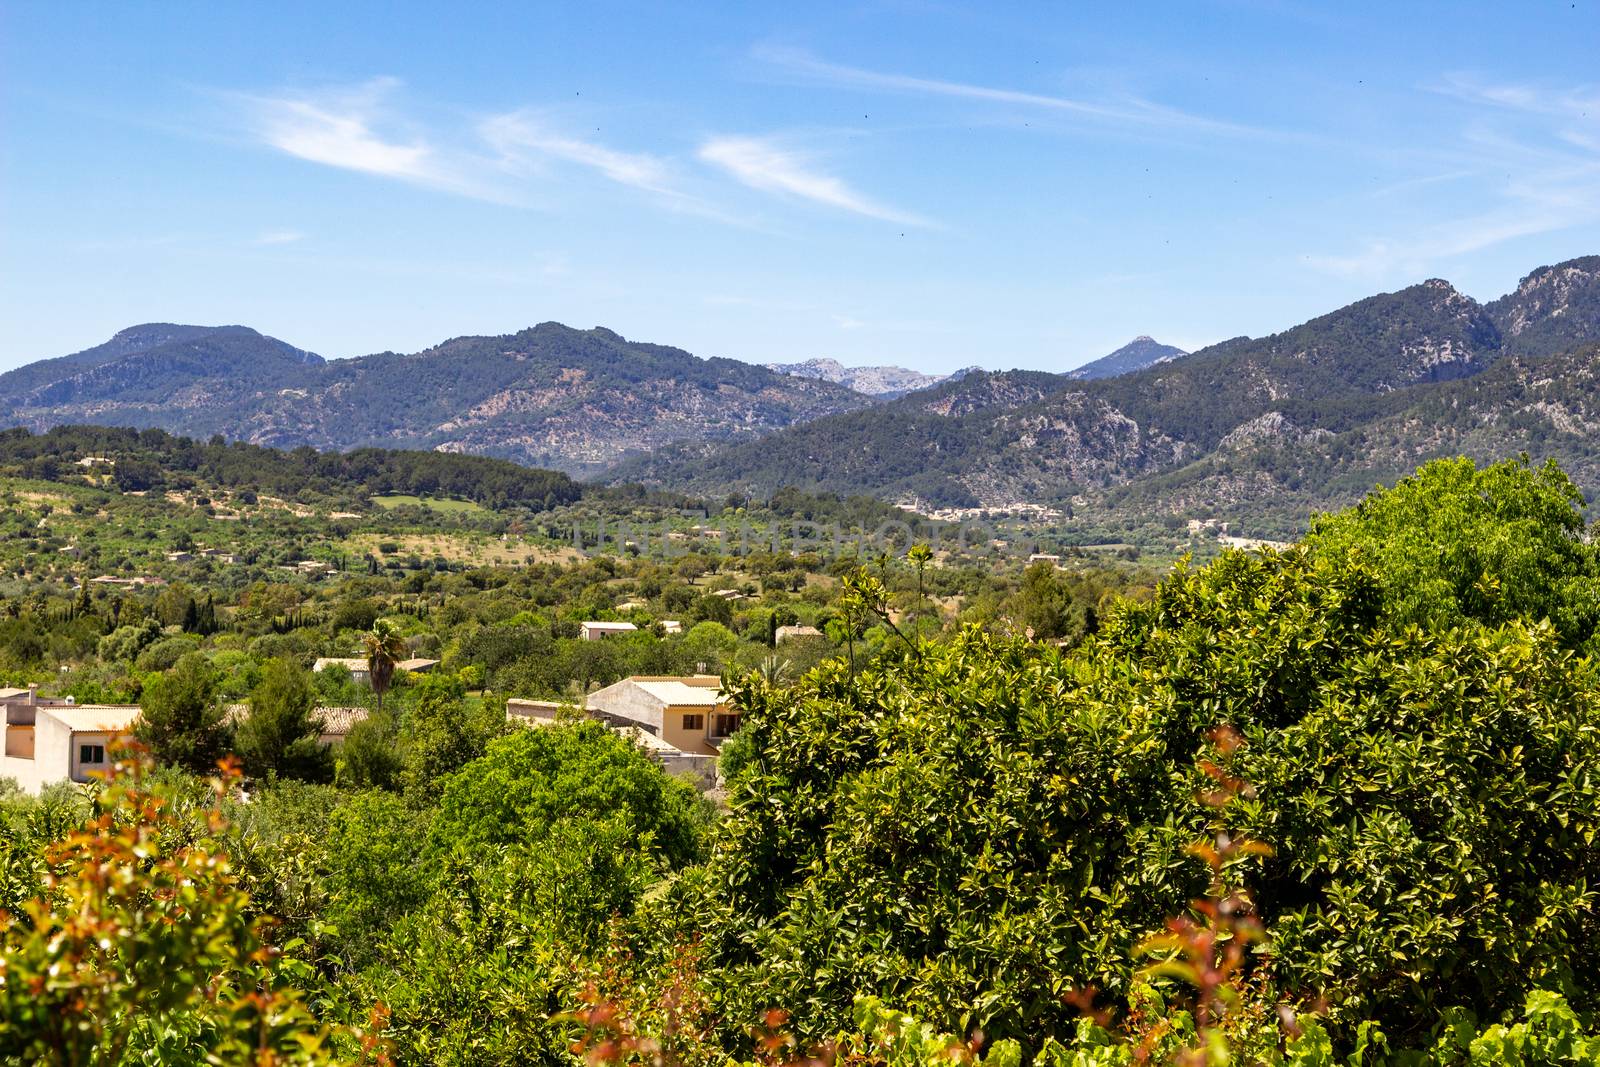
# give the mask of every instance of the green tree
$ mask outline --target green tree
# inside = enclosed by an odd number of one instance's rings
[[[315,1064],[372,1060],[378,1045],[354,1031],[335,1032],[315,1019],[295,981],[312,973],[311,965],[268,941],[269,924],[239,884],[222,838],[225,823],[216,797],[195,804],[149,782],[146,766],[124,762],[89,822],[66,829],[48,849],[52,887],[0,924],[0,1059],[15,1063],[112,1066],[135,1063],[246,1063]],[[348,1053],[335,1055],[334,1039],[343,1039]]]
[[[1443,628],[1469,618],[1494,625],[1517,618],[1550,620],[1569,646],[1594,649],[1593,639],[1600,622],[1600,548],[1585,536],[1580,489],[1552,462],[1533,468],[1525,457],[1479,468],[1467,458],[1434,461],[1388,489],[1377,489],[1352,510],[1317,518],[1304,542],[1313,552],[1367,561],[1384,575],[1389,617],[1394,624]]]
[[[157,761],[201,774],[214,771],[218,760],[230,750],[232,738],[223,707],[216,698],[218,681],[217,671],[203,653],[191,652],[182,656],[170,670],[147,681],[141,699],[141,714],[135,735],[148,746]]]
[[[919,543],[912,546],[907,553],[907,559],[912,564],[916,577],[916,589],[918,618],[919,624],[927,603],[925,589],[925,570],[934,557],[931,549],[927,544]]]
[[[322,724],[315,716],[315,687],[308,671],[289,660],[277,658],[266,666],[261,681],[251,694],[248,715],[236,730],[236,746],[248,774],[258,778],[284,777],[316,782],[327,781],[332,778],[333,762],[329,748],[320,739]]]
[[[536,845],[564,820],[621,818],[630,829],[634,848],[643,848],[673,866],[683,866],[701,857],[701,835],[708,822],[709,810],[693,787],[662,772],[639,748],[593,720],[578,720],[546,727],[517,729],[489,744],[486,753],[443,781],[433,828],[434,848],[447,851],[459,843],[470,852],[510,845]]]
[[[353,726],[340,747],[337,756],[337,780],[341,786],[358,789],[367,788],[395,790],[400,787],[404,761],[401,754],[398,723],[392,711],[388,709],[374,712]]]
[[[101,660],[107,662],[130,661],[147,647],[160,639],[163,631],[159,621],[153,618],[145,618],[141,622],[120,626],[98,641],[98,655]]]
[[[1017,620],[1039,640],[1054,640],[1069,636],[1075,631],[1072,592],[1051,561],[1040,561],[1027,567],[1024,572],[1020,589],[1015,598],[1014,608]]]
[[[458,678],[430,674],[418,685],[404,735],[404,764],[400,780],[407,797],[416,804],[427,805],[435,801],[449,776],[482,755],[491,737],[506,729],[503,708],[498,712],[482,705],[474,715]]]
[[[1205,569],[1178,568],[1147,603],[1118,604],[1095,636],[1070,655],[971,629],[914,657],[881,657],[851,672],[833,660],[786,689],[744,684],[731,692],[751,747],[703,883],[685,880],[648,905],[663,924],[695,915],[687,933],[711,947],[724,1018],[754,1018],[770,1003],[791,1008],[802,1041],[844,1026],[856,995],[888,995],[935,1026],[1037,1043],[1070,1035],[1079,1023],[1060,991],[1095,986],[1117,1000],[1133,989],[1132,950],[1203,893],[1209,874],[1187,848],[1211,829],[1207,780],[1193,760],[1216,728],[1230,724],[1246,739],[1234,772],[1251,787],[1229,815],[1238,830],[1272,849],[1230,868],[1228,879],[1249,889],[1273,944],[1274,971],[1285,987],[1327,996],[1335,1038],[1347,1042],[1357,1021],[1374,1018],[1392,1034],[1425,1033],[1448,1007],[1491,1018],[1600,950],[1592,882],[1600,868],[1600,678],[1594,664],[1563,649],[1552,626],[1518,620],[1497,629],[1472,624],[1433,634],[1387,624],[1385,578],[1367,564],[1298,552],[1228,554]]]

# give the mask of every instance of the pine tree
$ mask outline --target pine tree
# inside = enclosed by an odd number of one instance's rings
[[[315,716],[315,689],[308,672],[291,661],[279,659],[267,664],[261,682],[251,694],[249,715],[237,730],[236,746],[248,774],[256,778],[282,777],[313,781],[329,781],[334,765],[330,751],[319,739],[323,725]]]
[[[217,760],[228,752],[232,742],[223,709],[216,699],[217,678],[214,668],[203,654],[191,653],[180,658],[171,670],[148,682],[142,697],[140,723],[135,733],[159,762],[202,774],[215,770]]]

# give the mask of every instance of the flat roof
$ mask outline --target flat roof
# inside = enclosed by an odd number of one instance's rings
[[[128,730],[139,717],[141,709],[136,705],[86,705],[56,705],[39,707],[39,714],[53,718],[61,722],[74,732],[116,732]]]
[[[720,686],[695,685],[680,679],[630,679],[641,689],[669,706],[679,705],[712,706],[720,702],[721,696]]]
[[[622,630],[633,630],[637,629],[636,625],[630,622],[602,621],[583,621],[580,626],[591,628]]]
[[[534,718],[553,718],[564,709],[569,709],[576,713],[582,714],[583,709],[581,705],[569,702],[520,698],[509,698],[506,702],[506,710],[508,717]],[[536,714],[542,712],[546,715]]]

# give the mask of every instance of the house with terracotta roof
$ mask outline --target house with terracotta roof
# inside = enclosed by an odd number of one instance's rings
[[[77,705],[70,699],[48,699],[39,697],[35,689],[0,691],[0,708],[4,713],[4,748],[0,758],[0,776],[14,779],[24,790],[36,794],[48,785],[62,781],[85,783],[112,770],[113,758],[110,752],[115,742],[130,736],[141,712],[137,705]]]
[[[591,715],[620,726],[637,726],[677,749],[689,753],[716,755],[724,741],[738,730],[740,716],[724,703],[719,678],[715,675],[637,676],[624,679],[589,695],[585,707]]]

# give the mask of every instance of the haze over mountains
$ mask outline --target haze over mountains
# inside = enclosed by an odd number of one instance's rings
[[[1500,456],[1527,446],[1562,459],[1589,485],[1600,486],[1600,467],[1587,442],[1600,424],[1600,256],[1534,270],[1513,292],[1484,305],[1437,279],[1371,297],[1266,338],[1236,338],[1189,354],[1144,337],[1068,375],[973,370],[942,378],[891,367],[845,368],[828,359],[766,368],[632,341],[605,329],[579,330],[550,322],[504,337],[459,337],[422,352],[329,361],[247,328],[146,325],[125,330],[103,345],[0,375],[7,424],[39,428],[74,422],[160,427],[201,437],[216,433],[261,444],[344,449],[367,444],[481,453],[609,480],[634,480],[692,491],[769,493],[786,485],[875,496],[925,507],[999,507],[1078,500],[1174,509],[1269,494],[1309,507],[1440,451]]]

